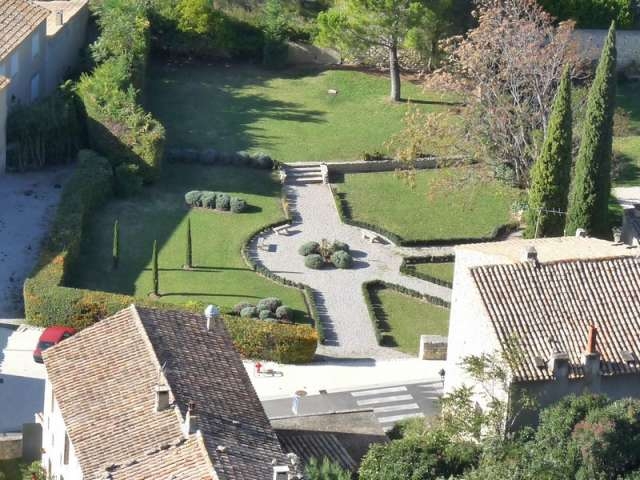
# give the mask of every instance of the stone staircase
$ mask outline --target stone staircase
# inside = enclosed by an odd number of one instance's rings
[[[307,164],[309,165],[295,166],[289,166],[286,168],[287,182],[291,183],[302,184],[323,183],[323,176],[321,164]]]

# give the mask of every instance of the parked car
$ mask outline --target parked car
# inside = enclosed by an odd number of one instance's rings
[[[42,354],[43,351],[57,344],[63,340],[75,334],[76,330],[70,327],[58,326],[51,327],[47,327],[40,336],[38,343],[33,353],[34,362],[43,363]]]

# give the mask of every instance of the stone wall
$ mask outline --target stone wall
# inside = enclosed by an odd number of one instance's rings
[[[16,433],[14,434],[0,434],[0,460],[7,460],[21,458],[22,454],[22,433]]]
[[[339,53],[332,49],[318,47],[314,45],[294,43],[295,42],[289,42],[287,63],[290,65],[336,65],[341,63],[341,57]]]
[[[397,169],[406,167],[407,164],[399,161],[388,159],[390,160],[372,161],[354,161],[335,163],[327,163],[330,173],[355,173],[378,172],[394,171]],[[416,160],[412,165],[417,169],[432,169],[437,167],[442,160],[431,157]]]
[[[446,360],[447,356],[447,336],[427,335],[421,335],[420,338],[419,354],[418,358],[422,360]]]
[[[623,30],[617,32],[616,38],[617,54],[617,65],[619,70],[623,70],[633,62],[640,64],[640,30]],[[579,29],[574,32],[575,37],[579,43],[583,58],[594,63],[598,61],[603,44],[607,34],[607,30],[583,29]]]

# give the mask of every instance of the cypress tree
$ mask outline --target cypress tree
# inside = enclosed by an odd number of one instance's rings
[[[153,244],[152,261],[152,266],[153,288],[153,295],[159,296],[159,286],[158,263],[157,242],[155,239]]]
[[[574,177],[569,198],[569,206],[567,218],[567,235],[574,235],[577,228],[583,228],[592,235],[604,237],[608,236],[608,205],[611,186],[611,166],[614,111],[615,107],[616,73],[616,64],[615,23],[612,23],[605,41],[593,83],[589,92],[580,147],[576,161]]]
[[[119,229],[119,223],[117,219],[114,221],[113,232],[112,258],[112,260],[114,269],[117,269],[119,261],[120,248]]]
[[[547,134],[539,156],[532,168],[527,215],[527,227],[525,233],[526,238],[540,237],[563,236],[565,221],[564,214],[549,213],[548,210],[559,210],[565,213],[567,206],[567,194],[569,190],[572,160],[572,128],[571,85],[570,72],[568,66],[564,71],[553,104]]]
[[[192,244],[191,229],[191,225],[190,218],[187,219],[186,243],[186,261],[185,266],[188,268],[192,268]]]

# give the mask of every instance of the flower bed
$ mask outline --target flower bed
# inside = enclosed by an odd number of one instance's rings
[[[320,243],[312,241],[304,244],[298,250],[299,254],[305,257],[304,262],[306,267],[314,269],[321,269],[331,265],[339,269],[350,269],[353,265],[353,259],[350,253],[350,249],[348,244],[335,240],[332,244],[324,238]]]

